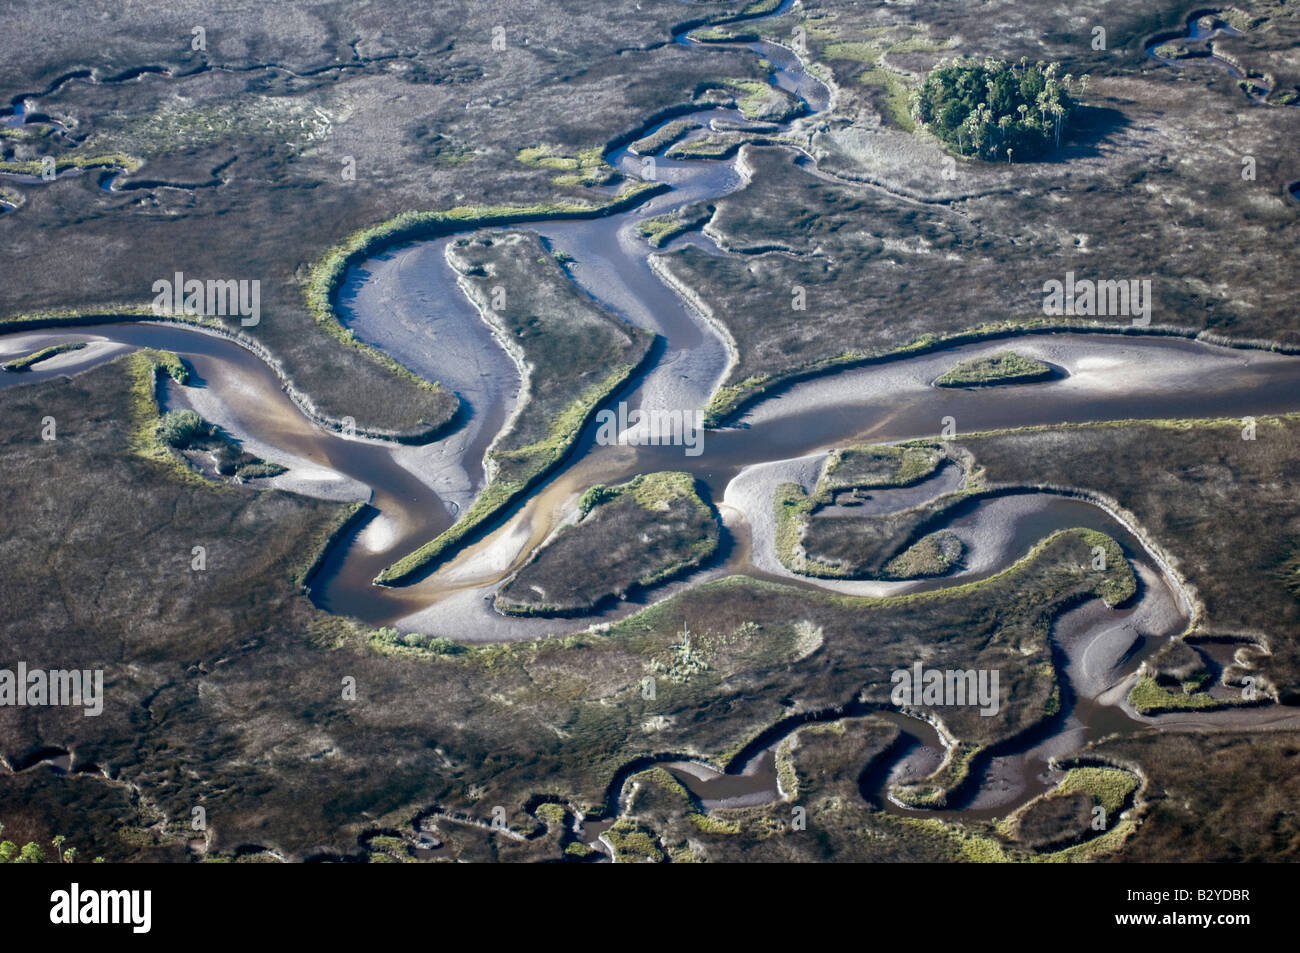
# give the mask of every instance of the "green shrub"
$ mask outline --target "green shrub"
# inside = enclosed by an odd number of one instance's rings
[[[616,860],[621,863],[640,862],[660,863],[664,861],[664,855],[653,832],[626,818],[615,823],[606,834],[606,839],[613,848]]]
[[[263,462],[245,464],[238,467],[235,471],[236,476],[245,480],[278,476],[288,469],[278,464],[262,461]]]
[[[186,448],[197,438],[208,435],[208,429],[201,417],[194,411],[186,409],[168,411],[159,422],[157,432],[159,437],[165,444],[177,448]]]
[[[620,492],[616,489],[603,484],[597,484],[589,488],[580,498],[579,505],[581,515],[585,517],[592,509],[617,497]]]
[[[17,857],[13,862],[18,863],[44,863],[46,859],[45,851],[35,842],[30,842],[23,846]]]
[[[687,815],[688,820],[699,830],[704,833],[722,835],[732,835],[741,833],[741,826],[737,821],[724,819],[693,811]]]
[[[459,653],[463,648],[453,640],[443,637],[426,635],[408,637],[408,641],[413,645],[423,651],[431,654],[446,655]]]
[[[447,638],[419,633],[402,633],[392,626],[385,626],[374,631],[369,638],[370,644],[377,649],[415,650],[424,655],[454,655],[463,651],[462,646],[452,640]]]
[[[187,384],[189,379],[189,373],[188,369],[180,357],[173,352],[158,350],[150,350],[149,354],[160,369],[171,377],[176,382],[183,385]]]

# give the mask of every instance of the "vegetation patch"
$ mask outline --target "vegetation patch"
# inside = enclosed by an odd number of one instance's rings
[[[516,158],[526,164],[557,170],[561,173],[552,179],[552,184],[563,187],[573,187],[578,186],[590,188],[613,184],[623,177],[605,161],[600,146],[580,151],[577,155],[562,155],[546,145],[521,149]]]
[[[960,560],[964,547],[951,531],[940,528],[958,506],[974,500],[996,496],[1004,491],[969,488],[941,495],[919,505],[879,514],[820,512],[842,492],[864,484],[876,486],[924,478],[948,458],[946,451],[925,440],[899,446],[868,446],[832,452],[815,493],[807,496],[798,484],[781,484],[774,493],[776,555],[788,570],[819,578],[907,579],[946,574]],[[1077,528],[1076,532],[1104,556],[1106,566],[1124,566],[1122,571],[1099,582],[1098,595],[1111,606],[1123,604],[1136,593],[1136,579],[1118,544],[1104,533]]]
[[[778,495],[778,555],[789,569],[807,575],[827,578],[892,579],[888,566],[903,572],[909,565],[924,563],[931,546],[925,546],[908,556],[910,548],[927,535],[926,528],[942,521],[947,513],[972,496],[967,492],[949,493],[921,505],[881,514],[861,515],[817,512],[824,498],[814,495],[800,502],[786,489],[786,496]],[[953,552],[942,540],[936,540],[932,559],[939,559],[944,549]]]
[[[719,531],[715,511],[700,497],[693,476],[679,472],[643,474],[617,487],[594,486],[583,495],[579,522],[562,527],[500,590],[494,603],[500,612],[527,615],[568,615],[589,612],[609,598],[625,599],[633,588],[649,588],[700,564],[717,549]]]
[[[688,35],[690,39],[703,43],[745,42],[750,43],[758,41],[760,37],[757,33],[749,32],[737,32],[717,27],[706,27],[691,31]]]
[[[711,206],[705,205],[689,211],[682,209],[667,214],[646,219],[638,223],[638,232],[647,239],[652,247],[659,248],[680,235],[699,228],[706,224],[712,216],[713,210]]]
[[[1147,716],[1180,711],[1199,710],[1215,710],[1233,707],[1241,703],[1237,699],[1215,697],[1205,691],[1173,691],[1163,686],[1151,675],[1143,675],[1134,686],[1129,695],[1129,702],[1139,713]]]
[[[976,358],[961,362],[935,380],[935,385],[942,387],[970,387],[1027,383],[1047,380],[1053,376],[1052,368],[1046,363],[1008,351],[986,357]]]
[[[947,457],[940,447],[929,445],[894,446],[890,445],[857,445],[834,450],[829,454],[819,484],[819,493],[855,489],[900,487],[912,485],[930,476]]]
[[[961,543],[949,534],[924,541],[904,537],[962,495],[950,494],[931,505],[874,517],[817,516],[819,510],[835,501],[840,493],[909,486],[928,478],[949,458],[941,446],[918,442],[905,446],[863,444],[830,451],[814,492],[810,496],[796,483],[782,483],[774,493],[776,554],[790,571],[823,578],[862,578],[862,573],[875,573],[868,578],[914,578],[897,574],[915,570],[928,575],[942,574],[961,557]],[[897,548],[913,541],[917,545],[904,551]],[[875,542],[869,545],[861,534],[869,533]],[[893,544],[894,548],[887,552],[880,547]]]
[[[388,862],[408,863],[415,862],[407,842],[401,837],[383,834],[377,834],[366,839],[365,844],[368,854],[368,862],[390,863]]]
[[[883,578],[900,580],[940,576],[946,574],[959,562],[965,548],[957,536],[950,531],[944,530],[923,537],[902,553],[892,559],[883,568]]]
[[[175,352],[143,349],[129,355],[126,359],[131,388],[132,430],[130,445],[137,455],[161,465],[186,482],[208,482],[185,461],[196,462],[201,454],[207,454],[217,475],[244,480],[275,476],[285,472],[286,468],[245,452],[234,439],[219,428],[204,421],[193,410],[172,410],[163,415],[157,399],[158,378],[165,375],[181,384],[189,382],[189,369]]]
[[[53,133],[56,127],[48,123],[26,123],[21,127],[0,126],[0,139],[31,140],[47,137]]]
[[[768,135],[746,131],[703,135],[674,144],[666,153],[666,158],[680,160],[719,160],[728,158],[734,155],[745,145],[776,145],[793,141],[787,137]]]
[[[741,833],[741,825],[737,820],[723,818],[713,815],[693,811],[687,814],[687,818],[697,830],[707,834],[720,835],[735,835]]]
[[[175,352],[149,349],[144,352],[155,366],[160,374],[164,374],[180,385],[187,385],[190,379],[189,368]]]
[[[747,120],[766,122],[784,122],[803,114],[808,107],[805,102],[787,91],[768,83],[742,78],[728,78],[719,85],[706,88],[697,99],[711,100],[720,105],[734,105]]]
[[[867,86],[879,88],[883,94],[886,113],[893,123],[906,132],[912,132],[916,126],[910,108],[913,89],[903,77],[893,71],[885,69],[871,69],[858,74],[858,82]]]
[[[1127,771],[1115,768],[1091,766],[1071,767],[1056,790],[1058,794],[1082,793],[1087,795],[1110,816],[1117,815],[1137,788],[1139,783],[1137,778]]]
[[[802,541],[808,517],[816,507],[818,498],[807,494],[800,484],[792,482],[783,482],[775,488],[773,501],[775,524],[774,540],[776,553],[782,564],[792,571],[825,577],[838,574],[836,568],[828,565],[810,565]]]
[[[1180,688],[1185,693],[1193,693],[1207,688],[1212,676],[1201,653],[1183,638],[1169,640],[1145,664],[1146,671],[1154,676],[1158,684],[1168,688]]]
[[[625,819],[620,819],[606,832],[605,836],[613,850],[615,862],[624,863],[659,863],[665,861],[665,856],[658,843],[653,831],[639,826],[635,822]]]
[[[464,650],[459,644],[447,638],[419,633],[402,633],[392,626],[384,626],[372,632],[367,639],[370,647],[383,653],[416,657],[431,657],[455,654]]]
[[[1106,766],[1074,766],[1069,769],[1057,787],[1020,808],[997,825],[997,830],[1021,846],[1041,853],[1074,847],[1097,838],[1121,823],[1120,814],[1129,804],[1140,782],[1130,771]]]
[[[684,119],[671,121],[661,126],[650,134],[631,143],[628,148],[631,153],[642,156],[650,156],[656,154],[688,133],[703,126],[697,121]]]
[[[178,356],[171,352],[143,349],[129,355],[126,359],[128,378],[130,382],[130,406],[131,432],[128,444],[135,454],[165,468],[174,476],[186,482],[206,485],[207,481],[184,461],[162,437],[159,427],[161,411],[157,398],[158,380],[161,374],[174,377],[178,372],[188,377],[188,372]]]
[[[1285,559],[1275,574],[1279,578],[1286,590],[1300,599],[1300,546],[1297,546]]]
[[[87,345],[82,342],[53,345],[46,347],[27,355],[0,365],[6,371],[18,372],[27,371],[35,364],[60,354],[82,349]]]
[[[156,432],[160,441],[175,450],[184,452],[190,460],[200,453],[210,455],[216,474],[243,480],[277,476],[287,471],[286,467],[266,461],[243,450],[239,443],[222,429],[205,421],[192,410],[169,410],[159,422]]]
[[[29,841],[20,845],[20,841],[0,840],[0,864],[17,863],[75,863],[81,860],[79,848],[67,845],[67,837],[59,833],[51,839],[50,845],[53,849],[53,860],[48,860],[48,855],[45,848],[37,842]],[[0,822],[0,837],[4,835],[5,825]],[[102,863],[103,857],[95,857],[91,862]]]
[[[939,66],[928,75],[917,94],[913,110],[915,118],[933,132],[947,147],[959,154],[989,160],[1008,160],[1037,156],[1054,143],[1059,148],[1062,132],[1077,104],[1068,91],[1073,84],[1072,76],[1059,77],[1060,63],[1028,65],[1023,59],[1019,67],[987,58],[983,61],[963,60]]]
[[[94,169],[110,169],[131,172],[138,170],[142,164],[140,160],[120,153],[89,156],[63,156],[55,158],[54,169],[56,174],[71,169],[83,170]],[[30,160],[12,160],[0,162],[0,173],[33,176],[41,176],[45,169],[45,164],[40,158]]]

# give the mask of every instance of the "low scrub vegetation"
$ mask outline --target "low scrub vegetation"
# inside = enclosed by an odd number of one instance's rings
[[[1008,351],[986,357],[961,362],[935,380],[936,387],[953,387],[986,386],[1004,384],[1029,383],[1049,379],[1053,373],[1051,367],[1043,362]]]
[[[665,124],[650,134],[635,141],[628,147],[630,152],[636,155],[646,156],[655,155],[691,131],[701,128],[701,124],[693,120],[675,120]]]
[[[80,342],[74,343],[58,344],[43,348],[37,351],[1,365],[5,371],[19,372],[28,371],[34,365],[57,355],[85,348],[86,344]]]
[[[828,457],[819,485],[819,491],[898,487],[911,485],[931,475],[947,457],[940,447],[914,445],[906,447],[882,445],[858,445],[832,451]]]
[[[265,461],[244,451],[232,437],[220,428],[205,421],[193,410],[169,410],[162,418],[157,427],[157,436],[164,444],[178,451],[192,451],[210,454],[216,471],[220,476],[234,476],[240,479],[250,479],[276,476],[286,472],[286,467]]]
[[[645,219],[637,224],[638,231],[654,248],[659,248],[680,235],[703,226],[709,221],[713,211],[712,207],[705,205],[690,211],[680,210],[664,215]]]

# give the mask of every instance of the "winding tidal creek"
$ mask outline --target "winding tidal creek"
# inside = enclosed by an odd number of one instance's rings
[[[971,795],[946,813],[997,817],[1052,786],[1049,763],[1104,735],[1150,725],[1122,704],[1137,664],[1188,623],[1190,610],[1179,580],[1116,515],[1085,499],[1033,490],[970,500],[947,523],[967,549],[960,570],[925,582],[820,581],[788,572],[775,557],[773,491],[784,481],[812,490],[828,449],[849,444],[936,437],[950,416],[960,432],[1105,420],[1248,416],[1300,411],[1300,359],[1264,351],[1226,348],[1181,338],[1127,334],[1056,333],[1016,335],[1015,350],[1061,371],[1044,383],[968,390],[937,388],[932,381],[959,361],[1005,350],[1007,338],[878,362],[785,386],[753,405],[728,427],[703,433],[701,453],[688,455],[682,446],[605,445],[591,424],[561,466],[494,528],[425,578],[392,589],[372,583],[381,570],[453,524],[484,484],[484,455],[520,400],[520,373],[459,287],[445,253],[454,236],[387,249],[350,270],[335,301],[343,325],[416,373],[454,390],[463,403],[460,425],[433,443],[412,447],[333,432],[311,422],[289,398],[272,368],[238,342],[181,325],[146,321],[14,333],[0,337],[0,355],[25,354],[55,343],[87,343],[20,374],[0,373],[0,387],[18,386],[84,370],[135,348],[174,350],[193,368],[191,387],[165,386],[164,408],[189,407],[238,438],[250,452],[289,468],[270,485],[327,499],[367,501],[369,509],[328,551],[310,584],[310,597],[320,608],[384,625],[471,641],[523,640],[575,631],[620,617],[700,581],[738,573],[824,591],[880,596],[944,587],[999,573],[1056,530],[1083,526],[1115,537],[1140,577],[1139,596],[1119,611],[1094,601],[1058,617],[1052,639],[1067,686],[1062,713],[1044,730],[984,759]],[[684,470],[696,476],[723,516],[723,540],[717,557],[688,576],[579,620],[504,617],[491,608],[495,591],[576,509],[577,496],[594,483],[617,483],[654,470]],[[706,404],[730,367],[730,348],[715,328],[659,276],[638,222],[741,189],[747,175],[740,158],[675,160],[659,156],[653,162],[654,179],[671,187],[630,210],[601,218],[523,226],[572,259],[565,269],[576,286],[611,313],[659,335],[660,343],[639,375],[610,400],[631,410],[693,412]],[[778,798],[772,751],[793,723],[725,767],[666,759],[667,767],[708,806],[759,803]],[[934,771],[944,755],[939,733],[922,721],[889,712],[907,739],[886,764],[862,782],[865,794],[898,811],[883,793],[895,782]],[[773,64],[773,82],[805,102],[804,121],[826,107],[832,93],[784,45],[743,43]],[[874,494],[878,513],[912,506],[957,488],[950,467],[915,488]],[[710,125],[747,126],[734,109],[706,108],[640,129],[641,136],[682,117],[703,124],[686,139],[710,134]],[[621,146],[605,159],[631,179],[646,173],[644,159]],[[727,254],[697,231],[674,239],[666,249],[692,242],[711,254]],[[681,32],[673,40],[711,52]]]

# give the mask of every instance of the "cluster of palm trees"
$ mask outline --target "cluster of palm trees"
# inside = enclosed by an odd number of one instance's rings
[[[37,842],[29,842],[20,848],[14,841],[0,840],[0,863],[46,863],[46,853]],[[64,847],[67,838],[62,835],[56,835],[52,841],[56,858],[63,863],[76,863],[80,854],[76,847]],[[3,836],[4,824],[0,822],[0,836]],[[94,862],[102,862],[102,858],[97,857]]]
[[[1070,74],[1060,76],[1060,63],[1030,65],[1023,57],[1018,66],[990,58],[980,61],[961,60],[939,64],[914,95],[913,110],[915,117],[958,153],[990,160],[1029,158],[1053,143],[1059,149],[1062,131],[1078,101],[1072,96],[1075,80]],[[1088,79],[1085,74],[1078,83],[1080,92],[1086,91]]]

